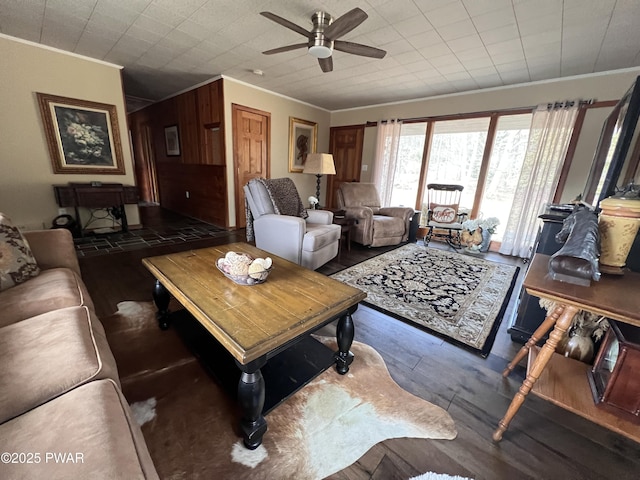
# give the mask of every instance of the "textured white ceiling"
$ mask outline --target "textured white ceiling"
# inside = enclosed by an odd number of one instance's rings
[[[124,66],[125,94],[155,101],[221,74],[331,110],[396,101],[574,75],[640,66],[640,0],[279,0],[0,0],[0,32]],[[269,11],[311,30],[311,14],[321,9],[336,18],[355,7],[363,9],[370,18],[341,39],[381,48],[389,52],[382,61],[334,51],[334,72],[322,73],[316,61],[305,49],[267,56],[261,51],[305,41],[304,37],[261,16],[260,11]],[[253,69],[263,70],[264,76],[252,74]]]

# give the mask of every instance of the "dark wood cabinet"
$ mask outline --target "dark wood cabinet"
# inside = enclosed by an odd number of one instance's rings
[[[507,330],[514,342],[525,343],[531,336],[544,320],[546,316],[546,311],[539,306],[539,299],[528,294],[522,288],[518,298],[518,307],[516,310],[516,314]],[[562,247],[562,243],[556,242],[555,237],[562,227],[564,219],[568,216],[570,212],[554,211],[550,211],[538,217],[542,220],[542,225],[538,235],[534,249],[534,253],[541,253],[547,255],[553,255]]]

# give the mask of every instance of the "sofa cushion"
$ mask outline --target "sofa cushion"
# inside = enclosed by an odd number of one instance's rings
[[[43,405],[0,425],[0,452],[29,452],[40,455],[39,463],[24,464],[8,463],[1,465],[3,478],[18,479],[44,478],[49,479],[93,478],[110,479],[158,479],[157,475],[140,430],[133,420],[128,405],[114,382],[110,380],[99,380],[84,385]],[[58,462],[50,455],[58,453]]]
[[[8,326],[0,329],[0,417],[0,424],[83,384],[95,379],[110,378],[119,384],[116,363],[107,342],[103,326],[87,307],[71,307],[43,314]]]
[[[86,305],[90,308],[94,308],[85,286],[81,279],[68,268],[55,268],[42,271],[38,276],[7,290],[0,292],[0,304],[2,308],[0,312],[0,328],[10,324],[61,308]]]
[[[341,227],[335,224],[325,225],[319,225],[307,224],[306,232],[304,236],[302,249],[305,251],[313,252],[317,251],[326,246],[334,243],[337,244],[341,235]]]
[[[0,212],[0,292],[4,291],[33,277],[39,274],[40,270],[27,242],[18,229],[12,223],[8,217]]]

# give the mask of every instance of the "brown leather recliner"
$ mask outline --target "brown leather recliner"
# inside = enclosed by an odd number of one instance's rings
[[[352,232],[352,240],[365,246],[373,247],[395,245],[408,240],[410,222],[416,210],[406,207],[381,207],[379,195],[375,185],[371,183],[364,183],[354,182],[341,184],[336,192],[338,208],[345,210],[345,217],[355,219],[356,223]]]

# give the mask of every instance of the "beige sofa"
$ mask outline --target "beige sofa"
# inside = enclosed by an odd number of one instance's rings
[[[0,452],[3,457],[0,464],[0,479],[41,478],[102,478],[151,479],[158,478],[139,427],[132,418],[130,409],[121,391],[116,364],[106,339],[104,328],[96,316],[91,299],[82,280],[71,234],[66,229],[23,233],[40,270],[37,275],[0,292]],[[6,241],[0,248],[8,249]]]

